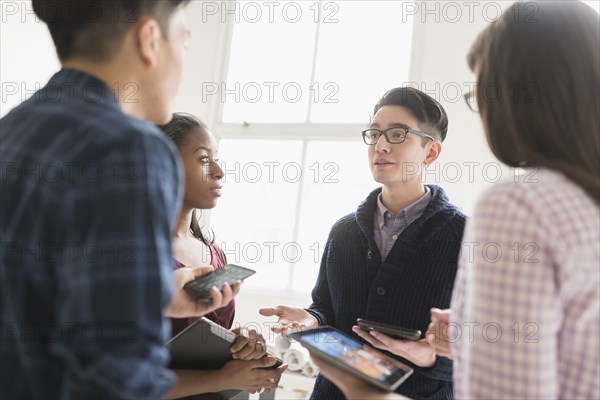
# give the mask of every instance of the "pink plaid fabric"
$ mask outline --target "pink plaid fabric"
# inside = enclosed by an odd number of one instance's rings
[[[454,386],[456,399],[600,399],[600,213],[598,205],[581,189],[562,175],[548,170],[540,170],[535,174],[529,173],[492,186],[478,202],[474,215],[467,223],[452,304],[453,314],[449,331],[454,357]]]

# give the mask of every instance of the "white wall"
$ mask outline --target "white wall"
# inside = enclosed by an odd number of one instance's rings
[[[462,95],[470,90],[475,80],[467,65],[466,56],[472,44],[480,31],[484,29],[497,14],[496,4],[506,8],[512,2],[473,2],[477,5],[467,6],[462,3],[459,9],[447,5],[454,2],[437,2],[437,10],[432,3],[424,7],[423,2],[419,2],[421,14],[415,21],[415,38],[413,45],[412,81],[417,82],[422,90],[433,96],[442,103],[449,117],[449,130],[436,171],[433,165],[427,176],[429,182],[439,182],[453,202],[468,214],[472,211],[477,195],[495,179],[500,165],[493,156],[487,145],[479,116],[468,109]],[[501,174],[505,175],[510,172],[504,169]],[[437,12],[429,14],[425,10]],[[460,17],[456,10],[460,10]]]
[[[174,109],[178,111],[191,113],[197,116],[210,126],[214,124],[215,110],[218,104],[202,104],[202,82],[214,82],[219,80],[222,75],[224,52],[225,47],[223,43],[226,38],[227,26],[221,23],[219,18],[210,18],[203,14],[203,4],[208,1],[192,1],[186,9],[187,21],[192,33],[192,38],[187,55],[187,62],[185,75]]]
[[[30,1],[0,1],[0,78],[1,84],[0,117],[27,98],[37,89],[44,86],[49,79],[60,67],[50,35],[45,24],[38,20],[33,13]]]

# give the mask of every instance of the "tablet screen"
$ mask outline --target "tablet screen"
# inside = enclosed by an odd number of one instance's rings
[[[339,332],[332,330],[318,330],[299,337],[300,341],[342,362],[369,377],[383,383],[397,380],[410,371],[401,368],[402,364],[370,347],[366,346],[355,340]]]

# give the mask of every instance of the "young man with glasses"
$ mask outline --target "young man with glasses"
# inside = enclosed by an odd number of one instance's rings
[[[356,319],[361,318],[426,332],[430,319],[430,308],[450,303],[465,220],[465,216],[451,204],[440,186],[423,184],[423,170],[438,159],[447,131],[448,120],[445,111],[437,101],[416,89],[403,87],[390,90],[378,102],[369,128],[362,132],[363,140],[368,146],[369,165],[375,181],[383,185],[371,193],[355,212],[340,219],[331,230],[324,253],[318,279],[312,293],[314,303],[306,310],[296,307],[280,306],[260,310],[262,315],[280,317],[275,332],[326,325],[331,325],[349,334],[356,333],[375,346],[401,355],[400,360],[412,366],[416,372],[396,391],[411,398],[452,399],[452,363],[447,358],[437,357],[433,349],[424,339],[415,342],[394,340],[382,334],[371,335],[356,326]],[[311,399],[344,399],[343,395],[330,381],[319,375]]]

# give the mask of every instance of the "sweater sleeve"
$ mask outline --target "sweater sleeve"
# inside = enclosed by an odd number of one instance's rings
[[[425,368],[414,365],[410,365],[415,371],[429,378],[443,381],[452,382],[453,377],[452,373],[453,363],[450,359],[443,357],[437,357],[435,364],[431,367]]]
[[[322,258],[319,274],[315,285],[312,291],[312,297],[313,303],[305,310],[318,319],[320,325],[334,325],[334,321],[328,282],[327,271],[327,262],[332,248],[330,240],[328,240]]]

